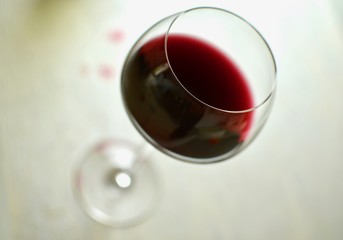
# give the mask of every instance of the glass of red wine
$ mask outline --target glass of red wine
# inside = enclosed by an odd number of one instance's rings
[[[210,163],[225,160],[238,153],[254,139],[263,126],[271,108],[274,95],[276,70],[274,58],[266,42],[256,29],[240,17],[223,9],[203,7],[189,10],[169,17],[161,21],[148,30],[135,44],[128,56],[122,72],[122,94],[127,111],[134,125],[147,141],[161,151],[174,158],[189,162],[200,163]]]
[[[270,48],[260,33],[249,23],[238,15],[223,9],[210,7],[198,7],[169,16],[155,24],[140,37],[129,52],[122,70],[121,89],[124,105],[130,119],[137,130],[152,146],[171,157],[187,162],[203,164],[227,160],[240,152],[252,142],[263,127],[270,112],[275,94],[276,82],[276,64]],[[113,141],[106,144],[100,144],[83,163],[77,172],[76,177],[78,195],[87,213],[98,221],[112,226],[129,224],[142,217],[153,204],[153,200],[156,196],[156,183],[146,161],[140,161],[146,156],[130,145]],[[127,155],[103,154],[107,151],[115,151],[122,148],[127,151]],[[115,202],[108,192],[114,191],[111,184],[117,187]],[[95,176],[98,180],[85,181],[84,178]],[[130,165],[123,168],[119,165]],[[117,180],[120,175],[123,181]]]

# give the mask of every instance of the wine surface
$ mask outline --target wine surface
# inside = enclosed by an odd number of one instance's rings
[[[164,35],[155,38],[149,41],[130,56],[123,69],[122,82],[122,93],[127,110],[136,127],[141,131],[143,135],[155,145],[166,149],[179,155],[191,158],[196,158],[200,163],[203,159],[216,157],[227,153],[233,150],[243,142],[248,133],[253,117],[253,112],[231,112],[246,110],[253,107],[253,97],[246,80],[240,70],[229,57],[211,45],[193,37],[177,34],[168,36],[168,40],[166,46]]]

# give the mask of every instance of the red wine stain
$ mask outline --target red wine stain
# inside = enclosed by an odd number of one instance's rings
[[[110,42],[115,43],[119,43],[123,41],[125,37],[124,31],[119,29],[115,29],[111,31],[108,34],[108,38]]]
[[[100,143],[97,145],[96,146],[94,150],[97,152],[101,152],[105,150],[106,148],[110,146],[111,142],[110,140],[105,140],[107,141],[104,141]]]
[[[99,67],[99,71],[98,72],[101,78],[105,80],[108,80],[113,79],[114,75],[114,71],[113,67],[112,67],[108,65],[103,65]]]

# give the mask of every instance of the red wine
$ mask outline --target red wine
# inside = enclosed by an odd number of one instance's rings
[[[248,134],[252,119],[252,112],[232,113],[232,111],[242,111],[253,107],[253,98],[246,80],[233,61],[226,55],[208,43],[192,37],[174,34],[168,36],[167,49],[168,61],[165,52],[165,35],[154,38],[141,47],[129,58],[124,67],[122,79],[122,91],[127,110],[136,127],[144,132],[144,136],[166,149],[182,156],[201,159],[216,157],[227,153],[233,150],[243,142]]]

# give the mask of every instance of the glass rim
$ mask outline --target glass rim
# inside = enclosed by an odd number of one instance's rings
[[[276,89],[276,82],[277,70],[275,58],[269,45],[265,39],[262,35],[252,24],[242,17],[237,14],[225,9],[216,7],[203,6],[199,7],[192,8],[179,12],[161,20],[157,24],[169,18],[174,16],[174,18],[169,25],[169,26],[164,37],[164,50],[167,63],[173,75],[178,82],[185,91],[193,98],[202,104],[214,110],[223,112],[228,113],[236,113],[234,114],[252,112],[256,110],[262,106],[273,97]],[[168,37],[170,34],[171,29],[173,25],[181,16],[193,11],[202,10],[207,10],[221,11],[235,17],[244,23],[252,29],[263,42],[271,58],[273,67],[273,78],[270,90],[264,99],[250,108],[241,110],[228,110],[215,107],[203,101],[190,92],[182,83],[178,78],[172,67],[172,66],[169,60],[167,47],[168,41]]]

